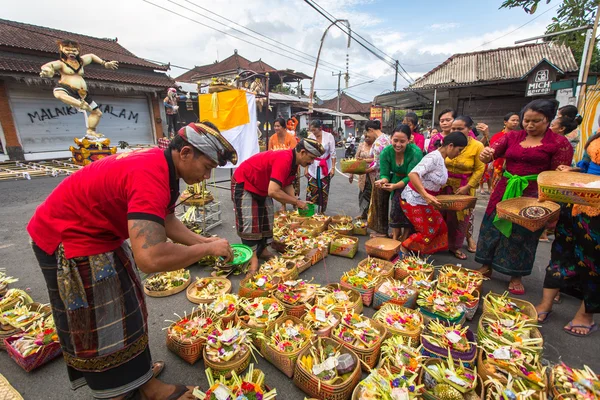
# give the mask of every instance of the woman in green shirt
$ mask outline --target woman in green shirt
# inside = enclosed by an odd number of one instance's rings
[[[391,145],[386,147],[380,154],[380,179],[375,182],[375,186],[391,192],[392,205],[390,215],[390,221],[389,225],[392,229],[393,233],[393,240],[406,240],[413,226],[405,216],[400,206],[401,198],[401,194],[404,188],[409,182],[408,175],[411,171],[423,158],[423,153],[416,144],[410,143],[411,137],[411,130],[408,125],[402,124],[397,126],[392,134]]]

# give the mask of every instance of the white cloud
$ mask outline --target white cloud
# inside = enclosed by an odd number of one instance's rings
[[[457,28],[460,27],[460,23],[450,22],[446,23],[442,23],[444,24],[436,23],[431,25],[430,28],[431,30],[436,31],[442,32],[452,30]]]

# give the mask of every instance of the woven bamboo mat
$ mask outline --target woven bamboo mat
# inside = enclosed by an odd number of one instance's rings
[[[0,374],[0,400],[23,400],[23,398],[10,384],[2,374]]]

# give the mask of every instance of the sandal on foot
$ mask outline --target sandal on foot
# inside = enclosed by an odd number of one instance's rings
[[[525,294],[525,290],[524,287],[521,289],[516,289],[509,284],[508,291],[510,293],[514,295],[523,295]],[[521,284],[520,284],[521,286],[523,285]]]
[[[560,293],[554,297],[553,302],[555,304],[561,304],[563,300],[561,295]]]
[[[187,387],[188,386],[178,384],[180,385],[175,385],[175,389],[173,393],[168,397],[167,396],[166,400],[177,400],[179,399],[186,393],[191,390]]]
[[[537,315],[537,323],[540,324],[545,324],[548,320],[549,319],[551,314],[552,314],[552,310],[545,312],[538,312]],[[545,317],[541,320],[540,321],[540,317]]]
[[[563,328],[564,331],[569,334],[574,336],[581,337],[585,337],[598,330],[598,326],[594,323],[591,325],[573,325],[572,321],[570,321],[568,325],[568,330],[567,327]],[[583,334],[578,333],[573,331],[573,328],[581,328],[586,329],[589,331],[587,333]]]
[[[466,254],[465,254],[460,250],[452,251],[450,250],[449,252],[454,255],[457,259],[461,260],[465,260],[468,258]]]

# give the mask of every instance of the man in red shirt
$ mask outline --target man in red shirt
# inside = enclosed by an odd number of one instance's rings
[[[302,209],[306,208],[306,203],[296,198],[293,186],[299,166],[306,167],[312,164],[316,158],[321,157],[325,151],[322,145],[316,141],[309,139],[304,139],[297,144],[295,149],[261,152],[244,161],[236,170],[232,179],[232,200],[234,204],[236,225],[237,232],[243,243],[251,247],[254,252],[250,265],[249,273],[255,272],[258,267],[258,257],[267,258],[271,255],[267,249],[269,242],[273,235],[273,198],[284,205],[291,204]]]
[[[119,154],[94,162],[64,180],[37,209],[27,227],[33,242],[32,246],[47,283],[53,314],[73,390],[87,384],[95,398],[120,399],[138,389],[145,398],[194,399],[189,388],[182,385],[169,385],[157,380],[153,370],[148,343],[147,314],[142,286],[135,266],[145,273],[172,271],[187,267],[208,255],[232,258],[232,251],[226,239],[205,238],[190,231],[174,215],[175,203],[179,196],[179,178],[192,185],[210,177],[212,169],[229,161],[237,163],[237,155],[230,143],[225,140],[214,125],[206,122],[183,127],[166,150],[152,149]],[[167,237],[182,245],[168,242]],[[131,248],[125,240],[130,238]]]

